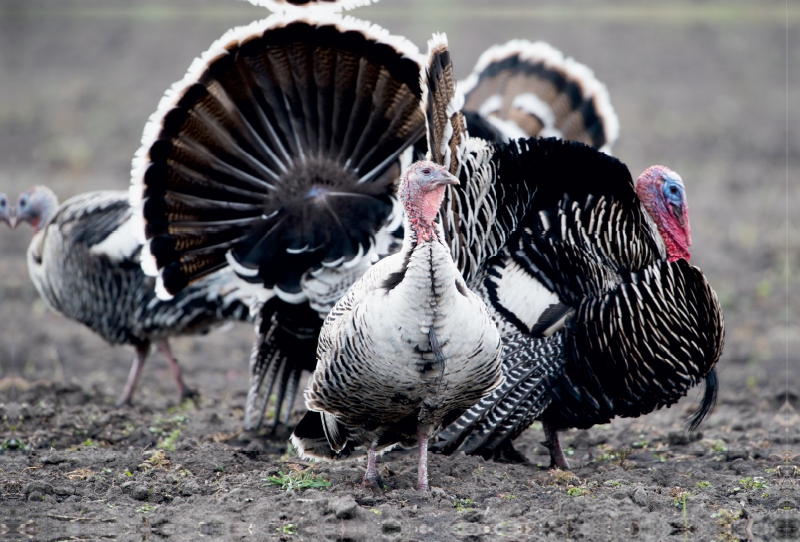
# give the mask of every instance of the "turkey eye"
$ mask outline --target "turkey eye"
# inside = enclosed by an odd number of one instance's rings
[[[675,186],[671,186],[670,188],[670,192],[673,194],[676,194],[678,191],[676,187]]]
[[[425,168],[421,170],[422,174],[427,176],[431,174],[431,170],[427,168]]]

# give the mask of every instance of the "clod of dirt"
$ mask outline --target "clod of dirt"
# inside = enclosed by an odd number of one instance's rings
[[[132,490],[131,495],[132,498],[139,501],[146,501],[149,499],[150,493],[147,487],[143,486],[137,486]]]
[[[352,519],[356,517],[359,507],[355,500],[352,496],[346,496],[335,499],[330,502],[330,507],[334,513],[337,519]]]
[[[46,456],[42,458],[41,462],[44,464],[54,464],[52,465],[63,463],[70,460],[62,455],[58,454],[52,454]]]
[[[668,442],[670,446],[674,446],[687,445],[693,442],[703,439],[703,433],[701,432],[672,431],[668,433]]]
[[[631,500],[636,504],[642,507],[649,507],[650,500],[645,489],[640,487],[634,490],[631,496]]]

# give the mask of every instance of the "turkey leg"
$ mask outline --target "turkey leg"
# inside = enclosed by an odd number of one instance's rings
[[[546,440],[541,443],[549,449],[551,460],[550,468],[555,468],[570,469],[569,464],[561,448],[559,440],[557,435],[557,431],[552,426],[545,422],[542,422]]]
[[[149,353],[150,343],[146,343],[135,347],[136,353],[136,358],[132,364],[124,390],[117,403],[117,406],[129,405],[143,367]]]
[[[418,479],[417,491],[429,491],[427,465],[427,450],[429,438],[430,437],[418,430],[419,452]]]
[[[196,396],[197,392],[186,386],[183,381],[180,367],[177,361],[173,356],[167,340],[167,339],[156,341],[156,346],[159,352],[168,359],[173,375],[180,400]]]

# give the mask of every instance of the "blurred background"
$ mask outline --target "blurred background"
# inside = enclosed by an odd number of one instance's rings
[[[726,346],[720,369],[724,388],[729,367],[750,389],[767,385],[785,388],[787,351],[793,395],[800,379],[800,236],[798,232],[800,180],[800,6],[779,1],[628,2],[576,0],[562,1],[460,0],[382,0],[379,4],[350,12],[411,40],[423,51],[432,32],[447,32],[458,78],[466,78],[482,50],[513,38],[544,40],[591,68],[607,86],[621,124],[621,135],[612,152],[629,166],[634,177],[651,164],[664,164],[682,174],[691,208],[692,263],[701,267],[718,293],[726,315]],[[166,88],[182,77],[192,60],[228,29],[269,15],[266,10],[237,0],[0,0],[0,189],[14,201],[20,192],[33,184],[48,184],[62,200],[89,190],[128,188],[131,157],[138,148],[142,130]],[[0,379],[12,376],[28,380],[77,381],[113,397],[121,390],[134,352],[126,348],[112,348],[82,326],[46,311],[27,275],[25,252],[32,233],[26,225],[13,232],[0,224]],[[174,341],[174,351],[184,367],[186,382],[206,393],[220,393],[241,401],[246,391],[248,355],[254,332],[246,325],[230,332]],[[172,382],[163,358],[152,356],[136,396],[163,394],[172,400]]]

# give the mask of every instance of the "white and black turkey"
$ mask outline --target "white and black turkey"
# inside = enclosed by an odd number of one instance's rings
[[[314,15],[313,11],[301,18],[275,16],[228,32],[194,63],[184,79],[172,87],[149,122],[133,168],[133,193],[142,200],[146,236],[153,259],[147,271],[160,274],[164,289],[173,294],[204,275],[230,265],[240,278],[259,286],[262,303],[257,320],[257,338],[251,358],[251,384],[244,425],[249,428],[261,426],[267,400],[278,383],[277,423],[282,404],[292,405],[302,371],[314,371],[318,335],[326,313],[378,258],[398,250],[402,214],[397,198],[397,181],[404,167],[411,163],[411,146],[424,132],[424,115],[420,109],[419,54],[414,45],[376,26],[348,17]]]
[[[446,186],[459,182],[444,168],[423,160],[412,165],[403,175],[400,197],[405,210],[405,235],[402,250],[371,267],[330,312],[320,334],[316,369],[303,396],[309,411],[293,432],[292,441],[301,457],[329,459],[347,457],[356,449],[368,449],[368,464],[364,481],[379,484],[374,454],[399,444],[405,447],[419,445],[418,490],[428,490],[427,445],[430,438],[502,382],[500,336],[483,302],[467,288],[444,240],[439,224],[434,224]]]
[[[4,193],[0,193],[0,219],[7,224],[12,227],[14,226],[14,221],[12,217],[12,211],[7,195]]]
[[[182,380],[180,369],[169,348],[168,339],[173,336],[206,332],[213,326],[229,320],[249,321],[249,297],[238,286],[232,272],[225,270],[197,282],[170,300],[157,299],[155,291],[155,279],[145,275],[140,266],[141,246],[135,226],[141,221],[133,215],[127,192],[93,192],[73,197],[59,206],[56,195],[47,187],[35,186],[22,193],[17,200],[15,223],[29,222],[35,232],[27,253],[29,274],[42,299],[49,308],[85,325],[112,344],[130,344],[136,349],[136,357],[118,404],[129,404],[152,343],[169,361],[181,399],[191,393]]]
[[[637,416],[676,402],[693,386],[706,379],[706,395],[691,423],[696,426],[713,406],[717,385],[714,367],[722,352],[724,329],[719,301],[699,269],[688,265],[690,234],[685,192],[680,176],[659,165],[646,170],[635,185],[625,164],[584,144],[554,139],[528,139],[505,145],[468,137],[450,76],[452,68],[444,39],[432,42],[428,69],[434,95],[428,115],[439,120],[431,125],[443,127],[432,137],[434,158],[460,177],[461,185],[446,190],[441,213],[445,236],[470,288],[480,294],[492,312],[505,341],[504,364],[506,382],[441,434],[433,449],[450,453],[459,447],[467,453],[516,458],[510,442],[537,418],[544,422],[553,463],[566,466],[555,431],[567,427],[587,427],[620,416]]]

